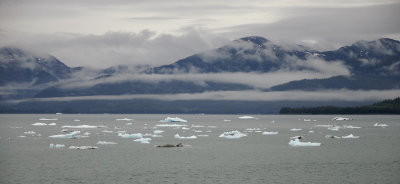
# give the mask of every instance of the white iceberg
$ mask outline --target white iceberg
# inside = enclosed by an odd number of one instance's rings
[[[304,122],[309,122],[313,120],[310,119],[303,119]]]
[[[50,149],[55,148],[65,148],[65,145],[61,144],[53,144],[52,142],[49,146],[49,148],[52,148]]]
[[[66,126],[62,126],[62,128],[78,128],[82,129],[97,128],[105,128],[105,126],[99,126],[85,125],[79,125],[75,126],[65,125]]]
[[[309,131],[307,132],[309,133],[315,133],[315,132],[311,130]]]
[[[297,128],[293,128],[288,131],[301,131],[303,129]]]
[[[222,133],[219,137],[222,138],[233,139],[237,139],[247,136],[246,134],[242,133],[237,130],[233,131],[227,132]]]
[[[48,124],[45,123],[37,122],[31,125],[35,126],[46,126]]]
[[[33,135],[37,133],[33,131],[26,131],[28,132],[24,132],[24,134]]]
[[[160,134],[164,132],[163,130],[154,130],[153,133],[156,134]]]
[[[104,145],[118,144],[116,142],[112,142],[102,141],[98,141],[97,144]]]
[[[104,130],[101,132],[106,133],[113,133],[113,131],[109,130]]]
[[[305,137],[301,136],[292,136],[294,137],[290,137],[290,139],[303,139]]]
[[[155,126],[160,127],[183,127],[188,125],[180,124],[159,124]]]
[[[83,135],[87,136],[91,134],[92,133],[86,132],[84,132]]]
[[[152,139],[150,138],[141,138],[133,140],[136,142],[139,142],[143,144],[149,144]]]
[[[26,136],[21,135],[17,137],[23,138],[26,138]]]
[[[140,133],[132,134],[122,133],[120,133],[117,135],[123,138],[137,138],[135,139],[139,138],[141,138],[144,136]]]
[[[121,118],[123,119],[116,119],[116,121],[132,121],[134,119],[125,118]]]
[[[189,121],[176,117],[175,118],[169,117],[168,117],[163,120],[160,120],[160,122],[165,122],[163,123],[172,122],[184,122],[185,123]]]
[[[380,127],[384,128],[388,126],[387,124],[383,124],[375,123],[374,126],[376,127]]]
[[[237,118],[241,119],[255,119],[255,117],[249,116],[241,116]]]
[[[352,134],[350,134],[346,136],[342,136],[342,138],[359,138],[359,136],[355,136]]]
[[[91,146],[70,146],[69,149],[71,149],[84,150],[89,149],[96,149],[99,147]]]
[[[184,127],[182,127],[182,130],[190,130],[190,128]]]
[[[59,119],[55,118],[51,119],[46,118],[42,118],[38,120],[43,121],[56,121]]]
[[[335,117],[331,120],[342,121],[348,121],[353,120],[351,118],[341,117]]]
[[[266,131],[261,134],[263,135],[276,135],[280,133],[276,131],[275,132],[273,131],[270,132]]]
[[[77,137],[80,133],[80,131],[74,131],[68,134],[63,134],[48,136],[51,138],[65,138],[63,139],[67,138],[71,139],[73,138],[77,138]]]
[[[80,122],[80,120],[78,119],[73,120],[76,122]]]
[[[361,127],[349,125],[343,125],[342,128],[343,128],[347,129],[345,128],[350,129],[357,129],[361,128]]]
[[[202,133],[204,131],[200,130],[191,130],[194,132],[198,133]]]
[[[48,124],[48,126],[55,126],[57,124],[55,123],[52,123]]]
[[[187,137],[182,137],[178,134],[177,133],[174,137],[174,138],[179,139],[195,139],[198,137],[194,135]]]
[[[320,143],[304,142],[300,142],[300,140],[298,139],[293,139],[295,140],[290,140],[288,144],[291,146],[295,147],[302,146],[319,146],[322,144]]]
[[[327,129],[334,131],[339,131],[340,127],[338,126],[332,126]]]

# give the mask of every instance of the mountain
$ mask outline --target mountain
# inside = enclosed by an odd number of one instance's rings
[[[15,83],[26,83],[34,85],[38,85],[52,82],[56,82],[70,77],[71,75],[72,69],[67,66],[55,57],[50,55],[44,56],[38,56],[24,51],[20,49],[7,47],[8,48],[0,48],[0,86]]]

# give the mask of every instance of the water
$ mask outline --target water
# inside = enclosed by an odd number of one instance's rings
[[[186,130],[163,127],[154,127],[168,115],[67,115],[42,114],[38,115],[0,115],[0,183],[172,183],[400,183],[400,116],[350,116],[354,121],[332,121],[333,116],[265,115],[254,115],[257,119],[241,120],[238,115],[174,115],[189,121],[185,123],[191,130]],[[104,125],[108,128],[81,129],[82,133],[87,131],[91,133],[88,138],[72,139],[59,139],[49,138],[50,135],[61,134],[64,125],[84,125]],[[143,144],[119,137],[117,131],[125,130],[129,133],[151,133],[156,129],[165,131],[160,138],[152,138],[151,144]],[[301,135],[305,137],[304,141],[319,142],[323,144],[319,147],[289,147],[289,136]],[[314,126],[323,124],[350,125],[363,127],[360,129],[344,129],[334,131]],[[248,135],[239,139],[227,139],[218,137],[222,132],[238,130]],[[264,135],[260,132],[244,132],[248,128],[259,128],[263,131],[278,131],[279,135]],[[351,134],[361,137],[357,139],[326,139],[325,135],[345,136]],[[210,135],[189,140],[180,140],[173,138],[177,132],[181,136]],[[180,142],[184,144],[184,148],[157,148],[153,145],[176,144]],[[99,146],[95,150],[70,150],[68,146],[85,146]],[[67,145],[65,149],[49,149],[50,143]],[[57,126],[31,126],[35,122],[51,123],[55,122]],[[111,141],[119,144],[113,145],[97,145],[97,141]],[[374,123],[387,123],[389,128],[373,127]],[[132,118],[132,125],[127,125],[128,121],[115,121],[119,118]],[[39,121],[40,118],[57,118],[57,121]],[[42,136],[24,135],[28,131],[33,131]],[[290,128],[302,128],[297,132],[290,132]],[[191,125],[200,125],[205,127],[192,128]],[[105,129],[114,133],[103,133]],[[311,129],[316,133],[307,133]],[[224,119],[233,120],[226,123]],[[192,130],[201,130],[204,132],[196,132]],[[25,138],[17,137],[21,135],[27,136]],[[81,122],[74,122],[78,118]]]

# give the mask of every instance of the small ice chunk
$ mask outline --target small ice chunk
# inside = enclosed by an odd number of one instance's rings
[[[35,126],[46,126],[48,124],[45,123],[37,122],[31,125]]]
[[[315,132],[311,130],[309,131],[307,132],[309,133],[315,133]]]
[[[52,123],[48,124],[48,126],[55,126],[57,124],[55,123]]]
[[[76,122],[80,122],[80,120],[78,119],[73,120]]]
[[[55,148],[65,148],[65,145],[61,144],[53,144],[52,142],[49,146],[49,148],[52,148],[50,149]]]
[[[217,126],[206,126],[209,128],[217,128]]]
[[[62,128],[79,128],[83,129],[94,128],[105,128],[105,126],[99,126],[85,125],[79,125],[75,126],[65,125],[66,126],[62,126]]]
[[[26,136],[21,135],[17,137],[23,138],[26,138]]]
[[[225,122],[231,122],[231,120],[227,119],[222,120]]]
[[[183,127],[188,125],[180,124],[159,124],[155,126],[160,127]]]
[[[361,127],[349,125],[343,125],[342,128],[353,129],[357,129],[361,128]]]
[[[239,132],[241,131],[236,130],[235,131],[225,132],[223,133],[218,137],[222,138],[233,139],[237,139],[247,136],[246,134]]]
[[[295,147],[300,146],[319,146],[322,144],[320,143],[304,142],[300,142],[300,140],[298,139],[293,139],[295,140],[290,140],[288,144],[291,146]]]
[[[194,132],[198,133],[202,133],[204,131],[200,130],[191,130]]]
[[[190,130],[190,128],[184,127],[182,127],[182,130]]]
[[[249,116],[241,116],[237,118],[241,119],[255,119],[255,117]]]
[[[383,124],[375,123],[374,126],[376,127],[380,127],[384,128],[388,126],[387,124]]]
[[[33,131],[32,131],[28,131],[23,133],[25,134],[32,135],[37,133]]]
[[[342,136],[342,138],[359,138],[359,136],[355,136],[352,134],[350,134],[346,136]]]
[[[268,132],[270,131],[266,131],[261,134],[263,135],[276,135],[280,133],[276,131],[272,131]]]
[[[89,149],[96,149],[99,147],[91,146],[70,146],[69,149],[71,149],[84,150]]]
[[[74,131],[68,134],[63,134],[48,136],[51,138],[68,138],[72,139],[73,138],[77,138],[77,137],[80,133],[80,131]]]
[[[290,139],[303,139],[303,136],[292,136],[294,137],[290,137]]]
[[[306,122],[310,122],[312,120],[310,119],[305,119],[302,121]]]
[[[104,130],[101,132],[106,133],[113,133],[113,131],[109,130]]]
[[[205,126],[199,125],[191,125],[192,128],[201,128]]]
[[[332,126],[327,129],[334,131],[339,131],[339,128],[341,127],[337,126]]]
[[[59,119],[55,118],[50,119],[48,118],[42,118],[38,120],[43,121],[56,121]]]
[[[163,130],[154,130],[153,133],[156,134],[160,134],[164,132]]]
[[[122,133],[120,133],[117,135],[123,138],[137,138],[135,139],[139,138],[141,138],[144,136],[140,133],[132,134]]]
[[[331,120],[342,121],[348,121],[353,120],[351,118],[341,117],[335,117]]]
[[[258,131],[262,129],[259,128],[248,128],[244,130],[248,131]]]
[[[97,144],[105,145],[118,144],[116,142],[112,142],[102,141],[98,141]]]
[[[116,121],[132,121],[134,119],[125,118],[121,118],[123,119],[116,119]]]
[[[149,144],[152,139],[150,138],[141,138],[133,140],[136,142],[139,142],[143,144]]]
[[[126,125],[132,125],[134,123],[126,123]]]
[[[187,137],[182,137],[178,134],[175,134],[174,138],[179,139],[195,139],[198,137],[194,135]]]
[[[301,131],[303,129],[297,128],[293,128],[288,131]]]
[[[174,117],[168,117],[163,120],[160,120],[160,122],[168,123],[169,122],[184,122],[185,123],[189,121],[182,119],[178,117],[172,118]]]
[[[91,134],[92,133],[86,132],[85,132],[82,134],[87,136]]]

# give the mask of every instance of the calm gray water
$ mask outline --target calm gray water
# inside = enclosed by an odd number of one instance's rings
[[[381,116],[377,115],[361,116],[352,115],[353,121],[332,121],[333,116],[265,115],[252,115],[259,119],[238,120],[239,115],[174,115],[189,121],[186,125],[189,130],[176,129],[169,127],[154,127],[169,115],[67,115],[41,115],[0,115],[0,183],[134,183],[400,183],[400,116]],[[103,125],[107,128],[78,129],[81,133],[90,132],[89,138],[63,139],[50,138],[51,135],[61,134],[64,125]],[[125,131],[129,133],[152,133],[155,130],[164,130],[161,137],[153,137],[149,144],[143,144],[118,136],[118,131]],[[305,136],[303,141],[321,142],[321,147],[292,147],[288,145],[289,137],[297,135]],[[248,135],[239,139],[228,139],[218,137],[222,132],[237,130]],[[314,125],[349,125],[363,127],[359,129],[342,129],[335,131]],[[361,136],[357,139],[328,139],[324,137],[328,134],[338,136],[352,135]],[[170,143],[176,144],[180,142],[184,144],[184,148],[157,148],[154,146]],[[180,136],[207,135],[196,139],[180,140],[173,137],[177,132]],[[72,150],[68,146],[98,146],[97,150]],[[67,148],[55,149],[49,148],[50,143],[64,144]],[[35,122],[56,123],[56,126],[32,126]],[[114,145],[97,145],[97,141],[110,141],[118,143]],[[262,135],[262,131],[278,131],[279,135]],[[374,127],[374,123],[386,123],[388,128]],[[131,125],[126,121],[115,121],[119,118],[132,118]],[[249,128],[260,128],[261,132],[245,132]],[[41,121],[40,118],[57,118],[57,121]],[[300,128],[303,130],[294,132],[288,130],[292,128]],[[34,130],[34,135],[23,133]],[[104,130],[113,131],[105,134]],[[224,119],[232,120],[227,123]],[[311,129],[315,133],[308,133]],[[204,127],[191,127],[200,125]],[[79,118],[79,122],[73,121]]]

